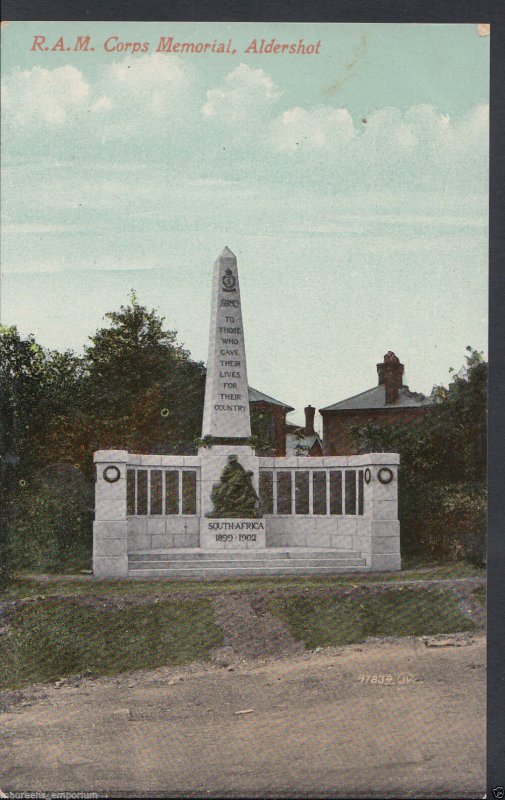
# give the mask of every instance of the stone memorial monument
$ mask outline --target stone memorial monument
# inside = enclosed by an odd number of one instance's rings
[[[215,262],[212,288],[210,326],[205,398],[202,431],[202,437],[222,440],[231,439],[236,440],[241,444],[246,444],[251,434],[246,360],[239,281],[236,256],[226,247]]]
[[[94,458],[97,470],[93,558],[95,577],[182,577],[257,574],[297,574],[400,569],[400,534],[397,510],[398,454],[376,453],[353,456],[309,457],[257,457],[250,442],[251,432],[246,358],[237,259],[226,246],[213,267],[209,345],[201,445],[196,456],[141,455],[120,451],[96,451]]]
[[[246,474],[252,490],[257,498],[259,463],[249,443],[251,432],[246,359],[237,261],[235,255],[226,246],[215,262],[212,287],[209,346],[202,432],[202,438],[206,445],[198,449],[202,467],[202,516],[200,526],[200,540],[202,548],[265,547],[265,527],[263,521],[251,523],[251,517],[262,517],[257,502],[249,513],[244,506],[242,512],[230,502],[234,487],[226,488],[229,481],[238,483],[242,475]],[[219,506],[219,513],[214,504],[215,498],[230,498]]]

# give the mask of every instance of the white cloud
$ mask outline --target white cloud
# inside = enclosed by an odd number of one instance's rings
[[[2,99],[3,109],[9,122],[21,127],[37,126],[43,124],[53,127],[58,127],[63,125],[83,108],[84,102],[90,94],[90,86],[79,69],[69,65],[51,70],[35,66],[30,70],[15,70],[2,81]]]
[[[186,91],[191,83],[189,71],[178,57],[154,53],[140,57],[129,56],[104,68],[101,78],[93,86],[85,77],[81,71],[70,65],[53,69],[34,67],[29,70],[14,70],[2,80],[2,101],[4,117],[7,123],[14,128],[33,129],[41,124],[56,128],[60,128],[79,119],[81,123],[88,112],[92,113],[94,126],[97,114],[105,121],[126,120],[125,130],[130,133],[136,125],[145,125],[149,118],[161,119],[170,116],[179,116],[186,100]]]
[[[419,137],[415,134],[420,133],[419,129],[423,125],[416,124],[416,120],[409,121],[400,109],[391,107],[385,107],[369,115],[366,121],[362,121],[362,127],[359,138],[360,149],[374,156],[380,152],[396,158],[402,155],[411,153],[419,142]],[[413,110],[409,108],[408,114]],[[418,122],[422,122],[421,118]]]
[[[71,137],[82,131],[84,145],[131,140],[133,145],[145,140],[167,143],[177,137],[185,151],[198,147],[198,158],[210,148],[212,164],[218,150],[208,133],[208,121],[216,121],[213,134],[221,130],[228,168],[231,149],[242,152],[241,170],[257,163],[258,151],[264,158],[283,159],[287,157],[301,169],[310,170],[316,175],[320,167],[328,177],[328,165],[341,165],[350,181],[356,173],[375,184],[374,175],[393,176],[400,164],[424,178],[451,170],[467,174],[470,168],[485,172],[487,159],[488,107],[480,104],[465,116],[453,118],[428,104],[417,105],[406,109],[387,107],[375,110],[365,119],[353,118],[348,109],[327,104],[309,107],[281,105],[282,92],[268,73],[242,63],[226,75],[220,84],[209,89],[203,106],[198,100],[195,67],[176,55],[153,53],[140,56],[129,56],[105,65],[95,82],[90,82],[79,69],[69,65],[52,69],[37,67],[27,70],[15,69],[2,80],[3,109],[13,148],[20,133],[36,133],[41,126],[64,133],[71,127]],[[61,150],[61,139],[55,135],[47,139]],[[254,131],[254,136],[244,136],[244,130]]]
[[[257,174],[259,157],[263,170],[282,170],[286,181],[296,181],[302,172],[309,181],[351,186],[354,182],[375,187],[388,182],[429,186],[435,177],[441,185],[462,184],[480,176],[481,189],[487,173],[488,106],[480,105],[456,119],[426,103],[405,109],[386,107],[375,110],[365,118],[353,117],[348,109],[324,103],[313,107],[288,106],[280,90],[268,72],[241,64],[226,74],[220,84],[207,90],[203,104],[203,84],[197,80],[196,66],[176,55],[153,53],[106,63],[94,83],[75,67],[15,69],[3,80],[4,110],[11,151],[26,149],[25,135],[37,136],[36,146],[63,155],[64,135],[75,150],[93,160],[101,144],[105,155],[119,143],[138,155],[140,145],[146,153],[162,153],[173,170],[184,171],[186,164],[205,163],[209,175]],[[39,127],[49,128],[49,135],[38,136]],[[284,170],[288,159],[291,169]]]
[[[183,96],[191,83],[188,69],[179,57],[154,53],[141,57],[129,56],[121,61],[106,66],[102,80],[98,88],[103,90],[100,98],[96,101],[94,111],[105,109],[124,115],[140,117],[147,112],[157,117],[167,116],[180,109],[184,100]]]
[[[378,109],[365,118],[353,120],[348,110],[327,105],[310,109],[298,107],[290,108],[272,120],[264,139],[273,155],[278,154],[288,156],[301,168],[308,164],[314,170],[318,162],[327,171],[331,164],[342,165],[348,178],[359,173],[362,181],[367,176],[375,186],[376,180],[373,176],[397,175],[399,180],[427,179],[431,175],[445,175],[451,170],[468,179],[471,170],[486,172],[489,106],[481,105],[456,120],[425,103],[403,110],[392,107]]]
[[[112,102],[110,98],[106,95],[102,95],[95,101],[90,105],[90,110],[95,113],[110,111],[112,108]]]
[[[489,104],[480,104],[473,109],[460,121],[454,125],[455,136],[461,148],[470,151],[475,148],[482,149],[483,143],[488,143],[489,129]]]
[[[204,117],[217,119],[221,122],[234,123],[248,119],[252,122],[268,114],[269,110],[280,98],[282,94],[270,76],[263,69],[253,69],[242,63],[228,74],[221,85],[207,91],[207,101],[201,108]]]
[[[334,108],[327,106],[320,106],[311,110],[295,107],[284,112],[271,123],[270,139],[275,148],[280,151],[293,152],[300,148],[321,149],[334,146],[351,141],[355,135],[353,120],[348,110],[343,108]]]

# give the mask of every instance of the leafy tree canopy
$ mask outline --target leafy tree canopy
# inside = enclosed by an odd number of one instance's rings
[[[111,324],[98,330],[85,350],[86,373],[84,386],[89,408],[82,414],[69,438],[67,447],[79,461],[79,451],[87,453],[88,459],[93,450],[112,448],[127,449],[137,452],[170,453],[188,452],[194,448],[194,440],[200,435],[205,376],[204,364],[192,360],[189,352],[176,342],[176,332],[164,329],[164,319],[155,312],[140,304],[133,290],[127,305],[122,305],[119,310],[105,315]],[[52,440],[57,447],[60,438],[61,424],[52,427]]]
[[[51,351],[40,346],[32,335],[22,339],[16,326],[0,328],[0,376],[1,416],[1,448],[2,461],[24,461],[27,466],[37,460],[39,448],[43,441],[49,420],[58,414],[65,413],[79,402],[79,389],[83,374],[83,361],[69,350],[63,352]]]
[[[90,400],[100,413],[120,412],[149,386],[170,380],[179,365],[189,361],[189,353],[176,343],[176,332],[163,329],[164,319],[140,304],[133,290],[128,305],[121,305],[119,311],[107,313],[105,317],[110,320],[111,324],[98,330],[91,338],[91,344],[84,350],[89,377]]]

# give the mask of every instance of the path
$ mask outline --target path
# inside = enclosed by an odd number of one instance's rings
[[[169,668],[111,678],[89,679],[27,690],[5,697],[0,788],[6,791],[104,791],[123,794],[164,792],[166,796],[193,797],[386,797],[480,797],[484,790],[485,736],[485,640],[483,636],[437,637],[438,647],[428,647],[419,639],[374,643],[280,656],[267,662],[236,660],[233,665],[196,665],[176,670]],[[392,675],[391,684],[363,683],[361,675]],[[291,647],[288,639],[279,638],[280,650]],[[245,606],[241,611],[245,619],[250,612]]]

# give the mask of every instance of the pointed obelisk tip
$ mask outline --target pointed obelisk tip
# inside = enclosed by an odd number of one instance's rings
[[[234,253],[233,253],[226,245],[218,258],[220,259],[223,258],[232,258],[236,260],[236,257]]]

